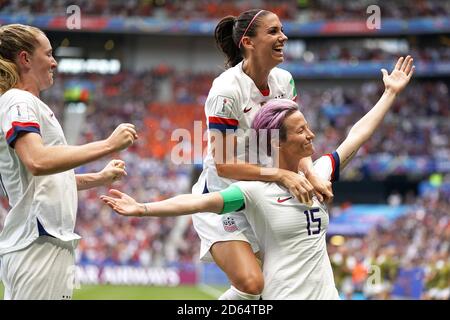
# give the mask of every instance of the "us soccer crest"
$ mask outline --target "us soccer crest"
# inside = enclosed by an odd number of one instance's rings
[[[235,218],[229,217],[227,217],[222,220],[224,228],[225,231],[229,232],[233,232],[238,230],[238,228],[234,219]]]

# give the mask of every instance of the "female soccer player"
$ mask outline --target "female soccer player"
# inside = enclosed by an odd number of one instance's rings
[[[250,153],[247,132],[258,110],[270,99],[281,98],[296,100],[297,96],[293,78],[290,73],[277,67],[283,60],[283,49],[287,39],[283,31],[283,27],[277,15],[267,10],[249,10],[236,17],[230,16],[223,18],[218,24],[215,30],[215,39],[218,46],[227,56],[227,70],[214,80],[205,105],[205,110],[208,126],[208,153],[205,159],[202,173],[192,190],[194,194],[199,194],[223,190],[236,180],[245,180],[277,182],[287,188],[295,197],[304,202],[308,201],[315,189],[322,201],[323,195],[328,199],[332,197],[331,183],[320,178],[312,169],[312,160],[308,157],[303,159],[299,164],[300,169],[306,173],[306,178],[288,170],[280,169],[273,173],[261,171],[261,161],[252,161],[248,159]],[[258,299],[264,285],[263,275],[255,255],[259,250],[255,236],[243,212],[236,212],[232,221],[212,213],[205,212],[193,216],[194,226],[201,240],[200,259],[204,261],[214,261],[227,275],[232,286],[220,299]]]
[[[53,112],[40,98],[40,92],[50,87],[53,83],[53,71],[58,66],[52,55],[52,48],[48,39],[39,28],[17,24],[0,26],[0,144],[0,186],[8,198],[11,208],[6,218],[3,229],[0,234],[0,248],[1,278],[5,287],[5,299],[70,299],[72,295],[74,264],[74,250],[79,237],[74,231],[77,206],[77,191],[111,183],[126,174],[123,161],[113,160],[99,173],[75,175],[73,168],[126,148],[132,144],[137,137],[133,124],[120,124],[108,139],[79,146],[68,146],[61,127]]]
[[[339,298],[334,282],[331,266],[326,249],[326,235],[329,219],[326,205],[315,197],[307,204],[296,201],[286,187],[277,182],[239,181],[222,191],[199,195],[195,194],[182,195],[159,202],[139,204],[132,198],[117,190],[111,190],[111,194],[116,197],[101,196],[102,200],[118,213],[127,216],[172,216],[197,213],[206,211],[216,213],[231,225],[237,213],[222,215],[244,209],[245,214],[259,241],[262,256],[265,284],[262,295],[263,299],[335,299]],[[364,142],[372,135],[393,103],[397,95],[408,83],[413,73],[412,58],[408,55],[406,59],[400,58],[391,74],[382,68],[385,91],[380,99],[372,109],[352,127],[347,137],[335,152],[321,157],[314,164],[315,173],[328,180],[337,180],[340,170],[344,169]],[[279,144],[270,145],[269,150],[279,158],[279,170],[287,170],[297,175],[299,160],[312,155],[314,151],[313,142],[315,136],[295,102],[287,99],[269,101],[257,114],[252,126],[258,133],[262,130],[279,130]]]

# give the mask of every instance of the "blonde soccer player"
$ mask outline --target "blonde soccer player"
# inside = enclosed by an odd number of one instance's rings
[[[40,99],[40,92],[53,85],[53,74],[57,66],[52,54],[52,47],[46,35],[39,29],[31,26],[14,24],[0,26],[0,185],[8,199],[11,208],[8,213],[0,234],[0,259],[1,279],[5,287],[4,299],[70,299],[72,295],[74,264],[74,250],[80,236],[74,233],[77,207],[77,191],[103,185],[108,185],[126,175],[124,162],[120,160],[112,160],[101,172],[79,175],[75,175],[74,168],[126,148],[132,144],[137,137],[133,124],[120,124],[107,139],[79,146],[68,146],[63,131],[53,111]]]

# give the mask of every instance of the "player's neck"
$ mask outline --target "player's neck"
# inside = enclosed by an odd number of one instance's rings
[[[31,93],[37,97],[39,98],[40,96],[40,92],[37,85],[32,82],[34,81],[28,81],[20,79],[18,82],[14,87],[15,88],[30,92]]]
[[[265,90],[269,89],[268,84],[268,77],[271,70],[272,69],[266,68],[265,68],[255,63],[253,63],[249,60],[247,59],[245,60],[244,60],[242,68],[244,72],[245,73],[252,79],[256,86],[259,90]]]
[[[276,162],[278,162],[278,168],[290,171],[297,172],[298,172],[298,168],[300,159],[295,158],[297,157],[288,156],[281,154],[275,154],[275,157],[279,157],[277,159],[273,158],[274,164],[274,166],[276,166]]]

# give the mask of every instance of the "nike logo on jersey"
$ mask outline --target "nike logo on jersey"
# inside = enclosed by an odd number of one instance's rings
[[[282,203],[288,200],[294,198],[292,196],[287,198],[281,199],[279,196],[277,200],[278,203]]]
[[[247,108],[247,107],[242,111],[245,113],[249,112],[252,108],[253,107]]]

